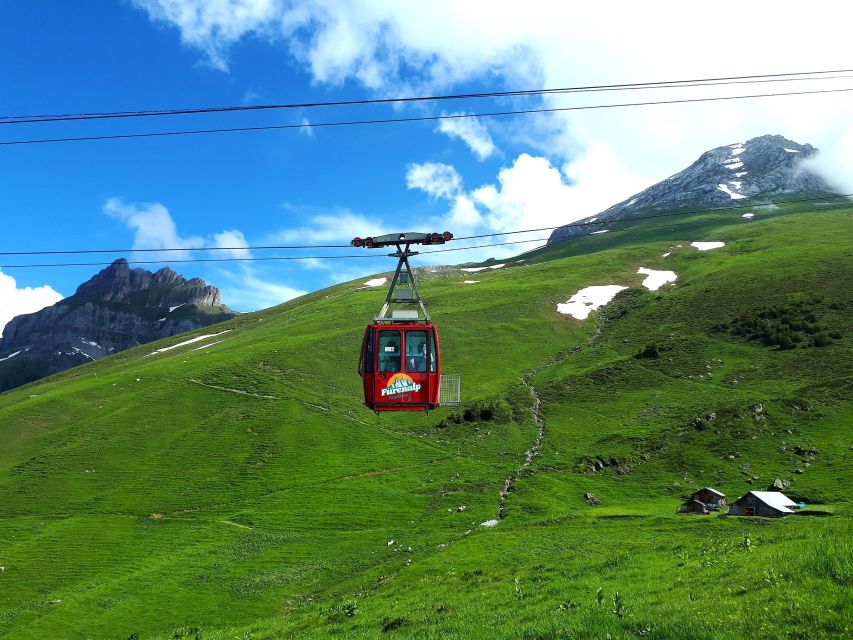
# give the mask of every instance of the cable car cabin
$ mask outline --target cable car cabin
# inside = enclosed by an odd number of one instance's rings
[[[394,411],[431,410],[438,406],[440,379],[440,354],[437,327],[429,321],[418,323],[376,323],[366,326],[359,365],[359,374],[363,379],[364,399],[366,406],[375,411]]]

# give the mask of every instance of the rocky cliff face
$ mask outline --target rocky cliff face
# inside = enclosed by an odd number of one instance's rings
[[[131,269],[124,259],[115,262],[79,287],[74,295],[36,313],[18,316],[7,324],[0,339],[0,391],[148,342],[199,328],[234,317],[235,313],[221,305],[219,290],[198,278],[186,280],[171,269],[165,268],[153,273],[143,269]]]
[[[579,221],[579,223],[606,221],[651,215],[656,212],[707,209],[737,205],[769,203],[788,194],[811,195],[831,194],[835,191],[821,178],[803,166],[803,161],[819,152],[810,144],[801,145],[778,135],[765,135],[748,141],[717,148],[706,152],[688,168],[590,218]],[[549,243],[609,228],[593,224],[588,227],[561,227],[552,232]]]

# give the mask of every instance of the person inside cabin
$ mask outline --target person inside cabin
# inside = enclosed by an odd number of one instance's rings
[[[400,353],[398,347],[398,343],[392,340],[387,343],[380,359],[380,371],[383,372],[395,373],[400,371]]]
[[[407,361],[407,371],[414,372],[426,372],[426,343],[420,343],[417,348],[417,352],[408,356]]]

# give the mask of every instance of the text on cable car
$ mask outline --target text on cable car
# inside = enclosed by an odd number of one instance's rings
[[[409,376],[405,374],[396,374],[390,378],[387,387],[381,390],[381,395],[384,397],[408,393],[415,393],[419,391],[422,385],[417,383]]]

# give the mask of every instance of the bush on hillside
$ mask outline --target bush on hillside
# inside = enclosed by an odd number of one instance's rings
[[[502,398],[484,401],[480,400],[465,405],[459,410],[452,413],[437,424],[438,428],[445,428],[453,424],[485,422],[507,423],[512,421],[513,417],[512,408],[508,402]]]
[[[785,305],[775,305],[749,311],[729,322],[716,325],[712,330],[726,333],[782,350],[787,350],[796,348],[821,347],[831,344],[833,340],[842,337],[838,331],[829,331],[819,320],[820,311],[828,308],[835,309],[834,305],[824,305],[818,298],[807,301],[800,301]]]
[[[650,343],[638,352],[635,356],[635,358],[640,359],[655,359],[660,357],[659,349],[656,343]]]

